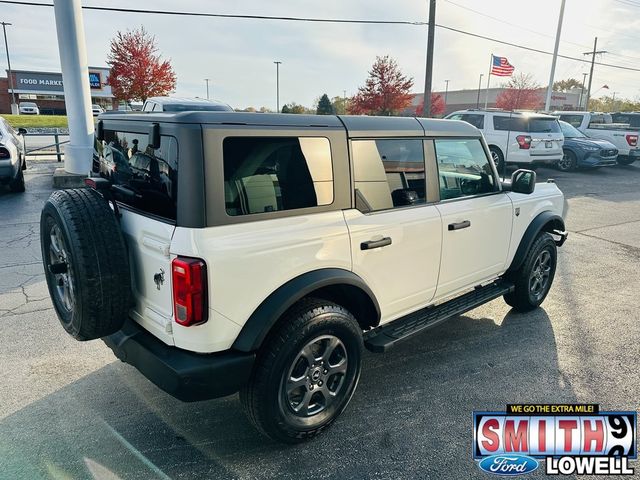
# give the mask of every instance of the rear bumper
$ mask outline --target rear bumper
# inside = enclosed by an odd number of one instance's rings
[[[102,339],[119,359],[133,366],[162,390],[183,401],[189,402],[226,396],[237,392],[249,379],[255,359],[255,354],[239,352],[231,350],[213,354],[198,354],[166,345],[128,318],[122,329],[115,333]]]

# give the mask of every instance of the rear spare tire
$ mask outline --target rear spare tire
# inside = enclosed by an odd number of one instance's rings
[[[127,316],[131,300],[129,262],[123,236],[113,211],[99,193],[90,189],[55,190],[46,202],[41,214],[40,231],[42,258],[49,292],[59,319],[66,331],[77,340],[93,340],[113,333],[121,328]]]

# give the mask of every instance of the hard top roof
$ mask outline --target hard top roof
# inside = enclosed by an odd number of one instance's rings
[[[480,131],[466,122],[451,120],[430,119],[411,117],[398,117],[311,115],[241,112],[222,112],[148,112],[114,113],[107,115],[100,115],[100,119],[106,122],[115,121],[130,121],[168,123],[235,125],[289,127],[311,127],[341,129],[345,127],[350,137],[396,137],[433,135],[448,136],[480,136]]]

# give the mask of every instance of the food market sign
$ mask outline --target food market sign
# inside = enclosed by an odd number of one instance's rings
[[[15,71],[15,88],[18,93],[42,93],[63,94],[63,83],[62,74],[58,73],[30,72],[22,71]],[[103,84],[102,73],[97,71],[89,71],[89,78],[90,86],[92,90],[103,90]]]

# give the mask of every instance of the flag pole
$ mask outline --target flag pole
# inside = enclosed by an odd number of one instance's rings
[[[493,54],[491,54],[491,56],[489,70],[487,78],[487,84],[485,96],[485,107],[484,105],[485,110],[487,109],[488,105],[488,97],[489,91],[488,93],[489,88],[491,73],[493,62]]]

